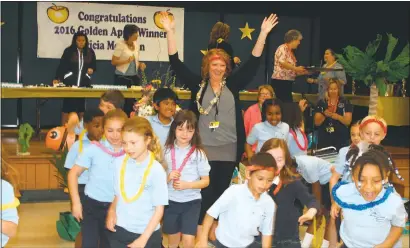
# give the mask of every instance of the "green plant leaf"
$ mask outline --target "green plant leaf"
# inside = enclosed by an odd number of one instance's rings
[[[387,81],[390,82],[394,83],[400,81],[404,78],[407,78],[409,75],[409,65],[405,66],[402,65],[402,64],[391,61],[393,62],[389,63],[390,69],[386,77]]]
[[[371,86],[373,82],[373,78],[372,75],[367,75],[363,80],[365,84],[365,85],[370,86]]]
[[[66,168],[64,166],[66,158],[68,153],[68,149],[66,145],[61,153],[54,153],[53,155],[53,159],[50,160],[50,162],[57,170],[57,174],[55,175],[61,187],[67,187],[68,185],[67,178],[68,172]]]
[[[375,69],[376,67],[374,59],[358,49],[358,48],[352,46],[348,46],[343,49],[345,56],[338,54],[335,56],[338,58],[338,62],[342,64],[347,74],[358,80],[363,80],[370,74],[375,74]]]
[[[376,64],[376,74],[377,76],[375,77],[385,77],[387,76],[389,71],[390,71],[389,65],[385,63],[383,62],[385,61],[378,61]]]
[[[408,65],[410,61],[409,56],[409,43],[407,43],[405,47],[404,47],[402,51],[394,60],[394,62],[397,62],[403,65],[404,66]]]
[[[385,82],[383,78],[376,78],[375,81],[377,87],[381,96],[384,96],[386,92],[386,87],[387,89]]]
[[[382,39],[382,35],[378,34],[377,33],[377,37],[374,41],[370,42],[369,43],[366,48],[365,52],[367,56],[372,57],[376,54],[377,51],[379,46]]]
[[[385,57],[384,62],[387,63],[390,61],[392,54],[398,42],[398,39],[393,36],[391,35],[393,34],[387,34],[388,40],[387,49]]]

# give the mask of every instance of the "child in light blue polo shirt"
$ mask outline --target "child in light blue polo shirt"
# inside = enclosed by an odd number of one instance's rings
[[[153,104],[155,111],[156,109],[157,114],[153,116],[147,116],[145,117],[150,123],[155,133],[159,137],[162,148],[165,145],[168,135],[173,119],[173,117],[176,111],[176,102],[178,98],[175,92],[169,88],[160,88],[154,93],[153,98]]]
[[[2,179],[1,182],[1,227],[2,225],[1,234],[1,247],[5,246],[10,238],[16,235],[18,222],[19,218],[17,208],[20,204],[19,200],[15,197],[14,192],[13,186],[8,182]],[[2,167],[5,166],[9,166],[4,163],[2,163]],[[3,167],[1,176],[4,177]],[[2,161],[3,162],[3,158]]]
[[[98,245],[105,247],[109,247],[105,231],[105,221],[109,205],[114,198],[114,178],[113,176],[115,169],[113,161],[124,153],[122,146],[121,130],[127,118],[126,114],[120,109],[116,109],[108,112],[104,117],[103,123],[105,139],[98,142],[93,141],[78,157],[74,165],[68,173],[68,183],[72,206],[72,215],[79,221],[83,220],[81,224],[82,240],[82,247],[98,247]],[[78,178],[87,168],[89,172],[89,179],[85,187],[85,197],[84,204],[81,203],[78,190]]]
[[[277,167],[274,159],[269,153],[257,153],[251,159],[246,171],[247,184],[231,185],[212,206],[208,211],[203,222],[203,229],[199,237],[199,242],[198,247],[207,247],[208,237],[213,221],[219,217],[218,227],[216,229],[216,247],[248,247],[253,244],[256,236],[262,235],[262,247],[271,247],[272,239],[273,225],[276,205],[273,200],[266,192],[272,184]]]
[[[129,119],[124,125],[122,133],[123,141],[123,146],[126,154],[116,159],[114,163],[114,181],[115,197],[110,207],[108,214],[106,223],[109,242],[112,248],[142,247],[151,248],[156,248],[161,247],[160,219],[162,219],[164,211],[164,206],[168,204],[168,193],[165,170],[158,161],[162,156],[162,151],[157,138],[149,122],[144,118],[135,116]]]
[[[102,94],[100,98],[100,102],[98,108],[105,114],[110,111],[116,109],[123,109],[125,100],[123,94],[118,90],[108,90]],[[84,118],[82,118],[76,126],[75,125],[74,131],[76,135],[80,135],[83,131],[85,129],[86,129],[84,125]],[[72,122],[71,118],[76,118],[73,116],[69,116],[69,118],[68,123]]]
[[[343,211],[343,218],[340,230],[340,235],[345,247],[349,248],[364,247],[392,247],[396,248],[402,246],[400,239],[407,217],[402,199],[394,190],[393,186],[388,183],[389,174],[393,171],[388,154],[381,146],[372,145],[362,150],[356,150],[354,156],[352,169],[353,181],[352,183],[341,182],[334,186],[332,193],[335,202],[332,206],[332,218],[338,217],[341,208]]]
[[[79,154],[80,154],[90,145],[92,141],[99,141],[103,135],[102,120],[103,122],[104,113],[99,109],[90,109],[85,111],[83,119],[84,121],[84,126],[87,131],[84,135],[77,140],[71,147],[68,153],[66,158],[64,168],[70,169],[74,166],[77,158]],[[82,201],[84,197],[84,188],[88,180],[89,175],[88,170],[85,170],[78,179],[80,197]]]
[[[183,247],[194,247],[201,207],[201,190],[209,185],[209,178],[210,166],[204,151],[203,152],[200,136],[198,130],[198,124],[196,115],[192,111],[186,110],[181,110],[176,115],[171,127],[165,148],[164,157],[168,167],[168,182],[169,204],[165,209],[163,224],[163,232],[168,235],[168,243],[170,247],[178,247],[181,241],[183,242]]]
[[[86,133],[82,133],[79,138],[71,147],[68,153],[66,158],[64,168],[70,169],[74,166],[77,158],[79,154],[80,154],[90,145],[92,141],[99,141],[103,134],[103,130],[102,125],[104,114],[100,109],[87,109],[84,114],[83,120]],[[85,198],[84,190],[89,178],[89,174],[88,170],[84,170],[78,179],[78,190],[80,198],[81,203],[84,204]],[[79,246],[82,239],[81,231],[76,237],[76,242]]]
[[[245,149],[248,158],[251,158],[253,154],[252,147],[253,144],[257,143],[257,147],[255,152],[259,152],[264,142],[272,138],[276,138],[283,139],[287,142],[289,131],[289,125],[281,121],[282,119],[282,102],[278,99],[266,99],[262,106],[262,120],[263,122],[256,124],[247,138],[247,142],[245,145]]]

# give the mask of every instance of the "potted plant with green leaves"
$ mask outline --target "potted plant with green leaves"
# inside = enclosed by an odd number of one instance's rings
[[[27,156],[31,154],[30,153],[28,150],[30,146],[30,141],[34,133],[34,129],[32,128],[30,124],[26,123],[22,124],[21,124],[18,131],[18,146],[17,155]]]
[[[53,158],[50,162],[56,169],[57,170],[57,174],[55,175],[57,178],[59,185],[63,188],[66,193],[68,192],[68,182],[67,180],[68,170],[64,167],[66,158],[69,150],[67,146],[64,146],[63,150],[59,153],[57,153],[53,154]]]
[[[365,51],[361,51],[359,48],[349,45],[343,49],[343,54],[336,54],[338,61],[344,68],[347,74],[352,77],[353,80],[363,81],[365,85],[370,86],[370,95],[369,114],[375,114],[377,106],[377,97],[380,95],[385,97],[387,88],[391,91],[391,90],[395,83],[399,82],[409,76],[409,43],[407,43],[399,55],[393,59],[392,56],[398,42],[398,39],[391,34],[387,34],[388,42],[387,41],[386,53],[383,60],[377,60],[376,53],[382,40],[382,35],[378,34],[376,39],[368,44]],[[388,92],[389,96],[392,92]]]

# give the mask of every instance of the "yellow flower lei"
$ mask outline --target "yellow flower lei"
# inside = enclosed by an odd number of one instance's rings
[[[79,136],[79,146],[78,153],[81,154],[83,150],[83,140],[84,136],[87,132],[87,130],[85,129],[83,130],[82,131]]]
[[[150,151],[150,160],[148,166],[145,171],[144,173],[142,182],[140,187],[136,195],[131,198],[128,198],[125,191],[125,171],[127,163],[129,157],[127,154],[125,157],[122,164],[120,174],[120,189],[121,195],[125,202],[127,203],[131,203],[139,199],[140,195],[141,196],[146,184],[147,178],[151,170],[154,161],[154,157],[152,153]]]

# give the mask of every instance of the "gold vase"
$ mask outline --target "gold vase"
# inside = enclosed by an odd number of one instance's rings
[[[385,96],[389,96],[390,97],[394,96],[394,84],[386,84],[386,89]]]

